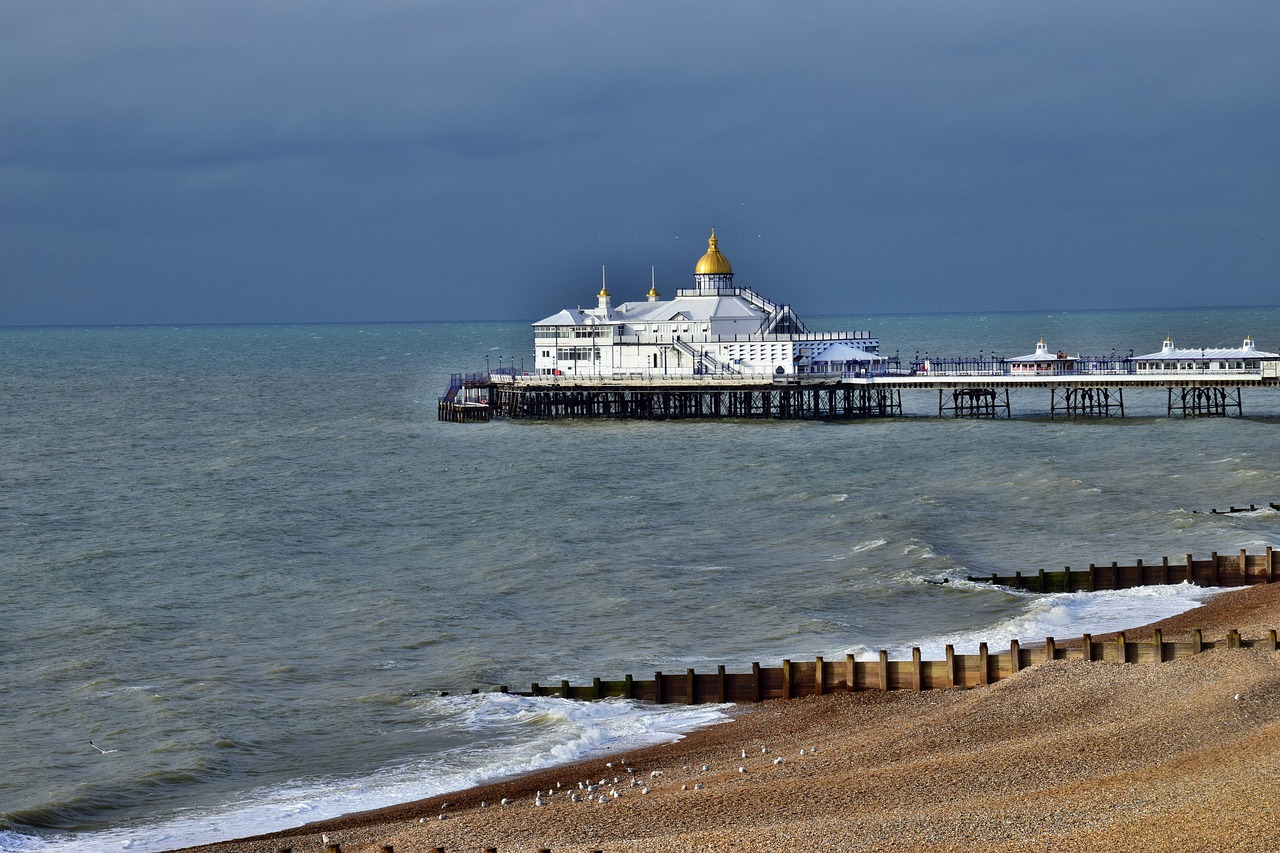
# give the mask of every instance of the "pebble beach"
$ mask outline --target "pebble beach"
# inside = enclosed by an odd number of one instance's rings
[[[907,692],[837,694],[737,707],[732,721],[692,733],[677,742],[568,765],[448,795],[313,824],[292,831],[186,849],[203,853],[311,853],[336,844],[345,853],[384,851],[613,851],[1190,851],[1205,850],[1270,851],[1280,849],[1280,818],[1272,802],[1280,771],[1280,656],[1260,649],[1219,649],[1160,665],[1056,660],[1034,666],[986,688]],[[1225,592],[1189,613],[1126,632],[1140,639],[1159,626],[1167,640],[1183,639],[1198,627],[1209,640],[1237,628],[1247,640],[1280,625],[1280,584]]]

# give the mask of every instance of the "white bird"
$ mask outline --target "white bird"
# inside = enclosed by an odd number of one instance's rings
[[[115,749],[104,749],[96,745],[93,741],[89,741],[90,745],[101,754],[111,754],[119,751]]]
[[[741,748],[741,758],[744,759],[747,757],[747,752],[745,748]]]
[[[745,766],[741,766],[737,769],[739,773],[744,774],[748,771],[745,767]]]
[[[762,746],[761,748],[761,752],[762,754],[766,754],[770,751],[769,750],[767,746]]]
[[[1238,693],[1236,693],[1234,697],[1236,701],[1241,701],[1243,698],[1242,694]]]
[[[781,756],[774,758],[773,762],[775,765],[779,765],[783,763],[783,758]]]
[[[649,793],[649,789],[647,786],[641,788],[641,794],[644,795],[648,793]]]
[[[702,790],[704,787],[703,783],[696,783],[694,786],[694,790]]]
[[[702,772],[705,772],[709,770],[709,766],[705,764],[703,764],[700,768]]]
[[[500,800],[501,805],[510,805],[513,801],[510,799],[505,797]]]

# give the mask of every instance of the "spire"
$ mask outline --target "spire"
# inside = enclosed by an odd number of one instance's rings
[[[651,288],[647,295],[649,302],[657,302],[660,298],[660,293],[656,289],[656,273],[655,268],[651,266]]]

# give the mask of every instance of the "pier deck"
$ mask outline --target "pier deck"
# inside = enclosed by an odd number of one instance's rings
[[[939,417],[974,418],[1013,417],[1008,392],[1023,389],[1048,389],[1050,417],[1089,418],[1125,416],[1124,389],[1166,389],[1168,417],[1222,417],[1243,415],[1242,388],[1280,388],[1280,379],[1257,372],[1151,374],[1109,373],[1022,376],[938,372],[925,374],[882,374],[867,376],[811,375],[772,378],[726,374],[672,376],[560,376],[489,373],[455,376],[448,407],[442,401],[441,420],[461,420],[452,401],[465,395],[484,401],[493,416],[517,419],[767,419],[844,420],[903,416],[902,392],[937,391]],[[477,412],[466,420],[488,420]]]

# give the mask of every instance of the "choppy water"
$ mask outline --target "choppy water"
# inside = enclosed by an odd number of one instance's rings
[[[1184,587],[1097,595],[1039,596],[926,579],[1280,545],[1280,517],[1271,509],[1240,516],[1208,515],[1210,508],[1280,500],[1280,391],[1245,390],[1245,419],[1165,420],[1163,394],[1125,395],[1130,419],[1101,422],[901,420],[852,423],[436,423],[434,402],[451,372],[524,357],[532,346],[526,324],[401,325],[0,330],[0,544],[4,616],[0,626],[0,851],[154,850],[248,834],[434,793],[623,745],[653,742],[724,717],[723,711],[466,694],[469,689],[675,670],[910,648],[1077,634],[1137,624],[1194,606],[1204,593]],[[1180,345],[1234,345],[1251,333],[1263,349],[1280,350],[1280,308],[1227,310],[819,318],[812,326],[872,329],[888,354],[1024,354],[1043,335],[1051,347],[1090,353],[1154,351],[1167,333]],[[1047,412],[1047,392],[1018,391],[1014,411]],[[936,393],[906,399],[909,411],[936,412]]]

